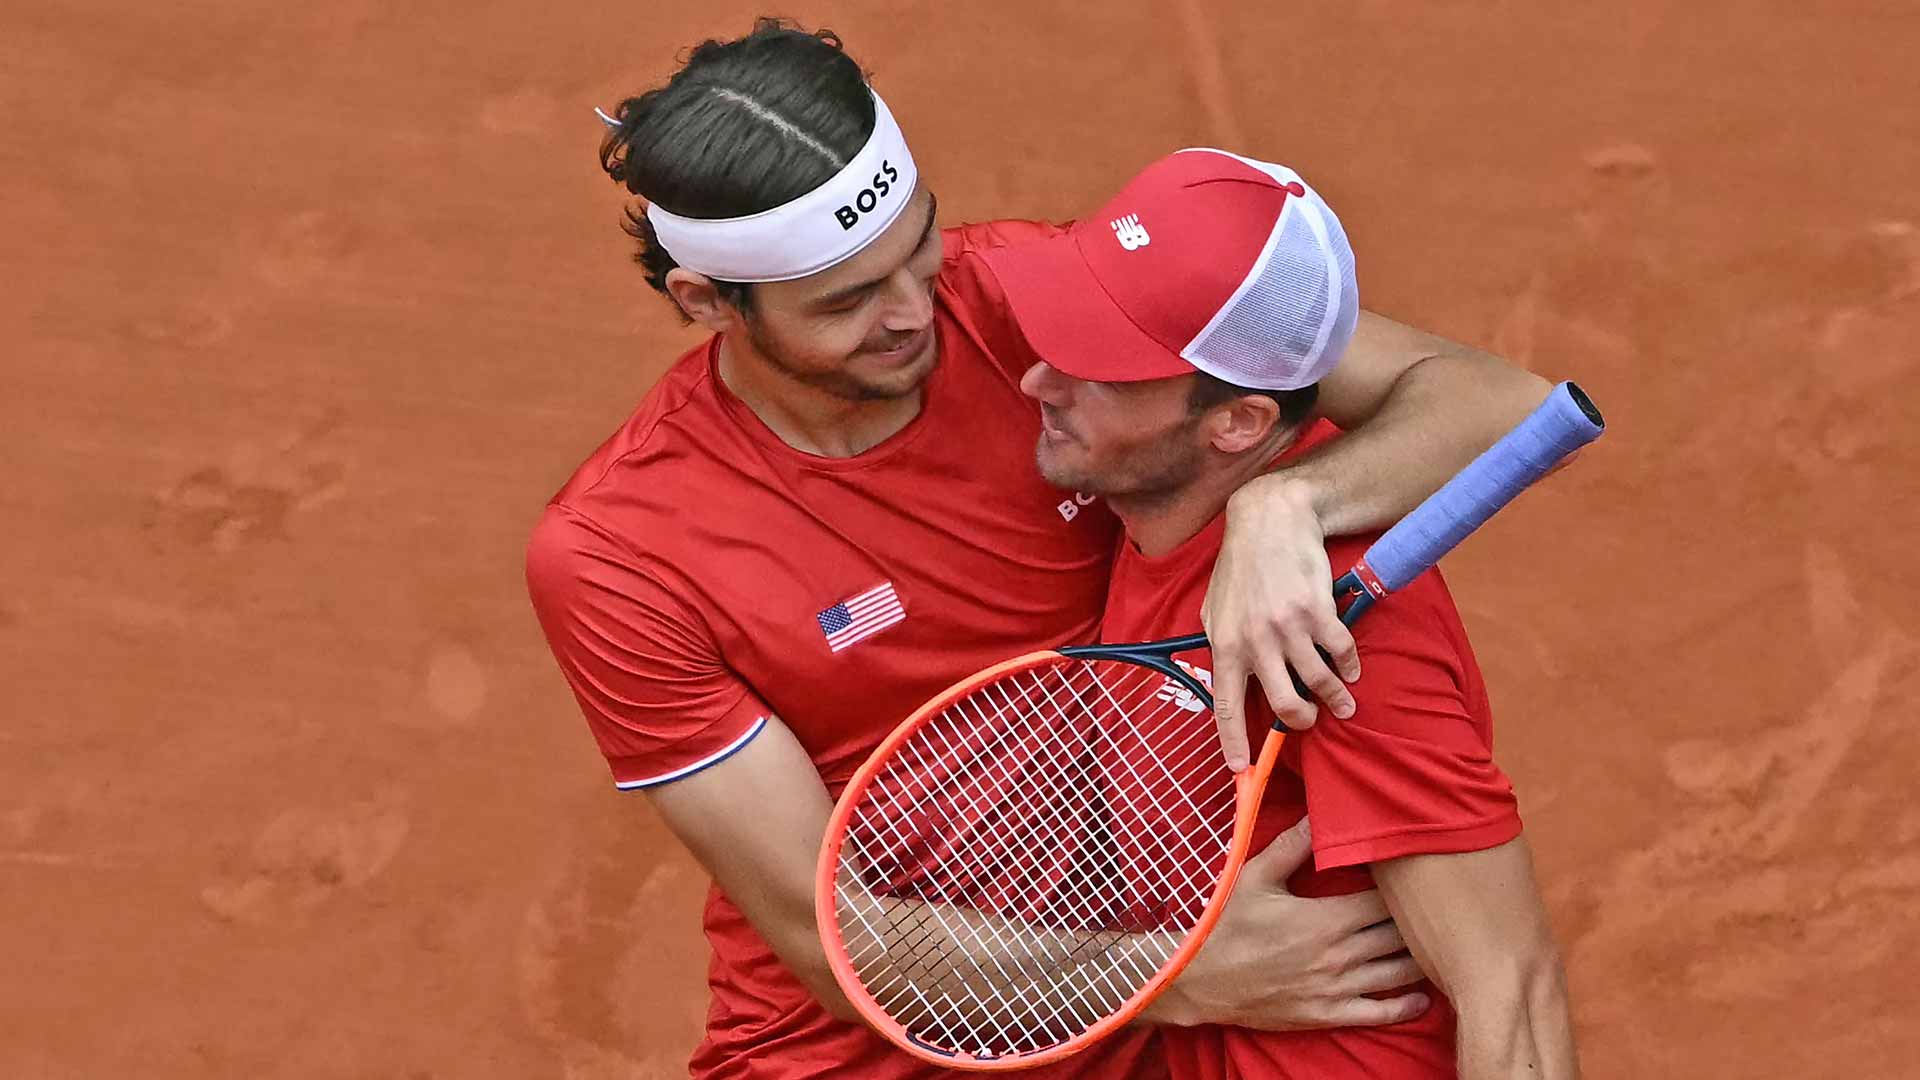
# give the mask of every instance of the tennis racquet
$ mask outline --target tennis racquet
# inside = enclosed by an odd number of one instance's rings
[[[1209,691],[1175,656],[1207,645],[1203,634],[1146,643],[1068,647],[1020,656],[979,672],[932,699],[896,728],[857,772],[835,805],[817,868],[815,914],[839,986],[876,1031],[919,1058],[945,1067],[982,1070],[1023,1069],[1074,1054],[1135,1017],[1183,970],[1217,921],[1248,853],[1254,820],[1284,736],[1276,724],[1251,768],[1234,775],[1221,759]],[[1380,538],[1333,586],[1347,624],[1431,566],[1510,500],[1604,430],[1600,413],[1575,385],[1562,382],[1535,412]]]

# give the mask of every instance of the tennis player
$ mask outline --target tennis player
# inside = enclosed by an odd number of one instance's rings
[[[528,551],[529,592],[551,646],[620,789],[641,791],[715,879],[703,920],[713,953],[708,1031],[691,1064],[694,1076],[923,1075],[927,1070],[859,1025],[833,982],[812,921],[813,865],[834,794],[894,722],[958,677],[1014,652],[1094,637],[1119,525],[1099,498],[1049,488],[1030,463],[1041,417],[1017,384],[1034,360],[981,256],[998,246],[1059,236],[1055,227],[1017,221],[939,230],[934,199],[895,120],[835,39],[765,22],[741,40],[700,43],[668,83],[621,103],[601,156],[609,174],[647,202],[629,223],[649,282],[713,335],[683,356],[549,504]],[[1236,534],[1223,546],[1212,629],[1241,672],[1276,671],[1291,658],[1307,671],[1317,641],[1348,677],[1359,675],[1349,639],[1332,631],[1323,535],[1379,526],[1413,505],[1539,402],[1547,386],[1533,376],[1388,321],[1363,315],[1343,367],[1322,386],[1321,411],[1356,433],[1246,488],[1228,516]],[[1215,1003],[1195,1016],[1275,1028],[1402,1021],[1426,1006],[1420,993],[1385,1001],[1366,996],[1419,978],[1392,929],[1355,932],[1386,917],[1377,893],[1310,901],[1286,893],[1282,865],[1270,885],[1239,890],[1232,927],[1215,935],[1216,955],[1258,956],[1272,983],[1193,977],[1189,999]],[[1150,1038],[1148,1027],[1113,1041],[1079,1068],[1122,1076]],[[1342,679],[1321,665],[1314,686],[1338,713],[1352,706]],[[1282,679],[1267,694],[1305,715]],[[1278,862],[1305,857],[1297,843]]]
[[[1295,460],[1338,433],[1313,417],[1319,390],[1335,374],[1359,316],[1352,251],[1332,210],[1291,170],[1212,149],[1173,153],[1145,170],[1096,214],[1057,237],[983,254],[1028,340],[1044,360],[1025,373],[1023,389],[1042,404],[1039,469],[1056,487],[1098,495],[1126,527],[1105,609],[1103,638],[1121,643],[1193,632],[1222,538],[1228,501],[1248,480]],[[1310,813],[1315,868],[1293,875],[1296,894],[1322,896],[1378,887],[1411,951],[1442,992],[1420,1017],[1388,1026],[1280,1033],[1207,1025],[1165,1034],[1168,1056],[1180,1078],[1439,1078],[1563,1078],[1577,1075],[1563,977],[1510,784],[1494,761],[1488,696],[1458,615],[1437,569],[1392,594],[1354,631],[1368,674],[1354,686],[1355,715],[1289,738],[1261,810],[1255,850]],[[1360,559],[1371,536],[1329,540],[1330,564],[1344,569]],[[1132,221],[1155,236],[1152,245],[1129,248],[1106,223]],[[1155,1007],[1159,1016],[1182,1020],[1182,978]],[[1204,650],[1187,655],[1203,683],[1212,664]],[[1189,973],[1204,980],[1213,960],[1204,946]]]

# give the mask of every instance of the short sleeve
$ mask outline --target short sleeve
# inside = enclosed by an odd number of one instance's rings
[[[620,788],[638,789],[683,778],[719,761],[745,745],[763,728],[772,710],[724,663],[700,614],[643,569],[633,554],[591,520],[560,505],[549,506],[532,535],[527,554],[527,581],[532,604],[551,649]]]
[[[1325,717],[1295,743],[1313,829],[1316,868],[1324,870],[1417,854],[1459,853],[1495,847],[1520,834],[1521,824],[1511,783],[1493,760],[1491,714],[1463,628],[1437,572],[1429,572],[1380,604],[1353,630],[1362,658],[1362,678],[1352,686],[1357,712],[1347,720]]]

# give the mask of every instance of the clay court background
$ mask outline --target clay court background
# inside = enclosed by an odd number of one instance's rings
[[[621,194],[596,170],[593,107],[657,80],[697,37],[742,32],[754,10],[736,3],[25,0],[0,11],[0,711],[0,1074],[9,1077],[643,1077],[680,1075],[704,1006],[696,907],[703,880],[637,797],[616,795],[540,638],[522,591],[522,544],[542,503],[692,337],[645,288],[616,224]],[[1448,563],[1479,648],[1569,964],[1591,1077],[1887,1077],[1920,1075],[1908,958],[1920,946],[1916,603],[1916,334],[1920,332],[1920,3],[1316,3],[1136,0],[1112,5],[824,2],[784,10],[840,31],[889,97],[950,220],[1075,214],[1162,151],[1211,142],[1291,163],[1313,178],[1350,225],[1368,306],[1587,385],[1613,421],[1609,438]]]

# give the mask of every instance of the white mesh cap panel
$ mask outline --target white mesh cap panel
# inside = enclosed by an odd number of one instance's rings
[[[1180,354],[1195,367],[1238,387],[1282,390],[1297,389],[1318,381],[1337,363],[1356,327],[1359,309],[1353,252],[1337,217],[1317,194],[1286,167],[1231,155],[1285,183],[1300,182],[1307,195],[1289,199],[1266,244],[1239,288]]]

